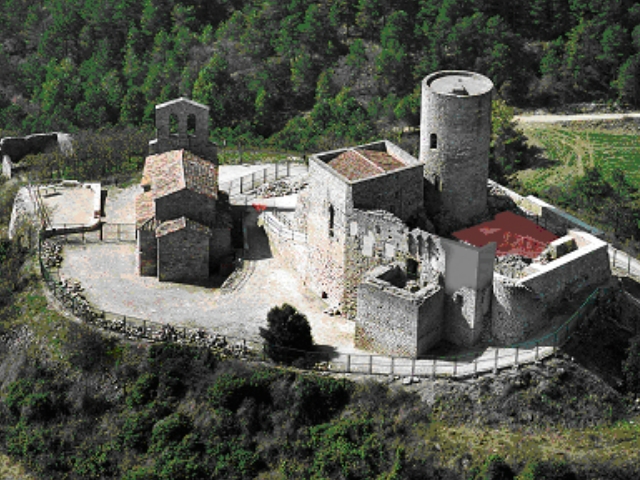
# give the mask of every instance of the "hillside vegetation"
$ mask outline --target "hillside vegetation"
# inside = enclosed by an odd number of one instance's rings
[[[640,103],[640,6],[634,0],[516,0],[508,2],[485,0],[363,0],[287,1],[265,0],[143,0],[5,0],[0,8],[0,128],[26,133],[47,130],[97,129],[109,125],[152,126],[154,105],[184,95],[210,106],[214,136],[218,140],[269,138],[272,144],[301,151],[321,149],[380,136],[391,127],[418,123],[419,83],[426,74],[443,69],[465,69],[483,73],[493,80],[501,97],[513,106],[548,106],[581,101],[619,102],[637,107]]]

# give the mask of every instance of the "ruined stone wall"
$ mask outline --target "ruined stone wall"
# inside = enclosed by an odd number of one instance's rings
[[[209,277],[209,237],[191,230],[183,229],[158,238],[158,277],[160,281],[185,281],[202,280]]]
[[[2,176],[9,179],[12,178],[12,169],[13,165],[11,161],[11,158],[7,155],[2,155]]]
[[[423,353],[440,339],[441,330],[443,291],[437,286],[430,290],[425,289],[415,293],[394,286],[375,276],[387,267],[380,267],[364,278],[358,289],[358,313],[356,324],[355,342],[357,347],[387,355],[415,357]]]
[[[140,275],[145,276],[157,276],[157,242],[154,230],[138,230],[137,241],[137,269]]]
[[[354,210],[348,221],[348,227],[345,251],[346,258],[344,278],[344,293],[342,301],[342,310],[349,318],[354,318],[356,313],[358,286],[364,274],[373,267],[390,263],[396,260],[404,261],[408,253],[408,227],[399,219],[389,212],[381,211],[370,211]]]
[[[491,301],[492,285],[477,289],[466,287],[460,288],[451,295],[447,295],[444,308],[444,337],[451,342],[458,345],[471,346],[478,342],[484,330],[491,311]]]
[[[160,222],[178,218],[184,216],[203,225],[211,227],[216,223],[216,199],[185,189],[160,198],[155,199],[155,207],[156,217]]]
[[[524,339],[548,325],[553,315],[553,311],[565,300],[571,301],[579,294],[589,292],[610,279],[611,274],[606,243],[584,232],[570,231],[570,235],[574,236],[577,244],[583,247],[545,265],[538,266],[538,272],[516,281],[495,273],[493,285],[493,300],[491,318],[491,332],[494,339],[503,344],[513,343]]]
[[[423,166],[421,164],[407,168],[381,176],[353,182],[352,187],[353,207],[364,210],[384,210],[392,213],[404,221],[416,216],[422,209],[424,204],[423,173]]]
[[[526,198],[539,209],[539,225],[559,236],[563,236],[568,229],[579,229],[584,230],[597,237],[602,237],[604,232],[588,224],[568,213],[533,196],[530,196]]]
[[[520,280],[523,286],[540,295],[548,305],[554,305],[563,299],[571,300],[577,294],[589,288],[592,290],[598,285],[608,281],[611,275],[607,244],[584,232],[570,231],[570,235],[581,238],[581,242],[589,241],[590,245],[569,253],[562,257],[541,267],[539,272],[528,276]]]
[[[543,300],[534,293],[512,279],[495,273],[493,283],[493,296],[492,301],[490,335],[495,342],[502,345],[508,345],[525,339],[531,334],[543,327],[549,320]]]

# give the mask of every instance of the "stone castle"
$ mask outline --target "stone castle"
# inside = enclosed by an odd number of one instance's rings
[[[265,227],[274,253],[291,266],[311,290],[356,322],[356,347],[384,354],[417,357],[427,353],[442,340],[468,347],[483,341],[505,345],[525,339],[545,328],[568,303],[609,280],[611,274],[606,243],[578,220],[533,197],[522,198],[488,180],[493,82],[481,75],[464,71],[443,71],[426,76],[422,84],[420,151],[419,160],[392,143],[385,141],[319,153],[309,157],[309,187],[299,195],[295,212],[286,217],[265,211]],[[507,276],[500,267],[505,258],[515,258],[521,267]],[[284,228],[304,235],[281,235]]]

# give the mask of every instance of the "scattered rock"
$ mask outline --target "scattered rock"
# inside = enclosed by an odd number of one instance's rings
[[[286,178],[277,180],[272,182],[266,183],[257,188],[256,193],[257,197],[267,198],[284,196],[297,193],[308,185],[308,176],[298,176],[300,177]]]

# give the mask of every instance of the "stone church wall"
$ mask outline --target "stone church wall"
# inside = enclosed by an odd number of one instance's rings
[[[138,230],[137,247],[137,265],[139,274],[143,276],[157,276],[157,241],[154,230]]]
[[[194,231],[183,229],[158,238],[158,277],[160,281],[184,281],[203,280],[209,277],[209,237]]]
[[[199,194],[186,189],[155,199],[156,218],[161,222],[178,218],[184,216],[201,224],[210,227],[214,225],[216,220],[216,200],[208,196]]]

